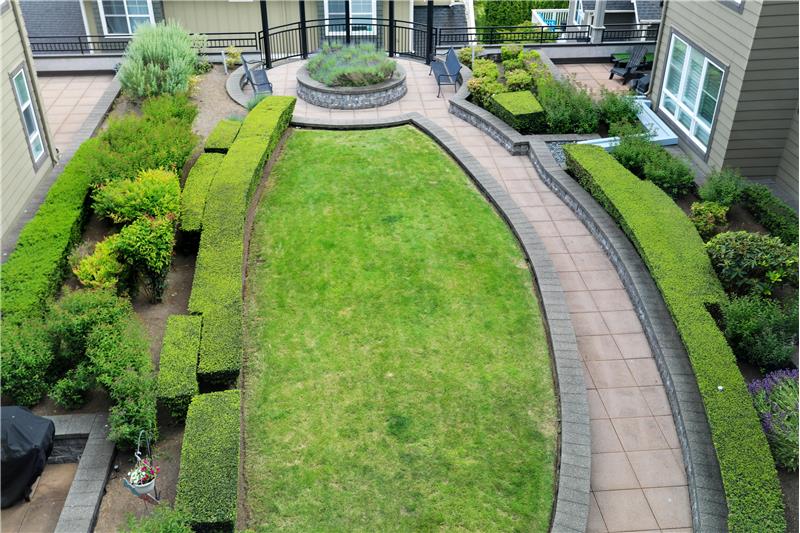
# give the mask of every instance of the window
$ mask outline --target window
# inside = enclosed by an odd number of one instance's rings
[[[100,0],[98,3],[103,30],[106,35],[128,35],[133,34],[138,26],[155,22],[152,9],[151,0]]]
[[[576,5],[574,16],[574,23],[577,25],[581,25],[583,21],[583,11],[582,2],[583,1],[579,0],[578,1]]]
[[[706,151],[719,99],[724,73],[723,69],[685,41],[674,34],[671,41],[660,105],[660,109],[673,117],[678,127],[686,133],[692,141]]]
[[[39,163],[44,155],[45,151],[41,133],[33,104],[30,90],[25,71],[22,67],[18,72],[12,76],[12,83],[22,118],[22,120],[31,154],[35,165]]]
[[[376,27],[372,24],[372,19],[377,18],[376,4],[376,0],[350,0],[351,32],[352,35],[375,35],[376,31]],[[343,35],[346,33],[345,22],[345,2],[349,0],[325,0],[325,17],[329,20],[331,25],[327,29],[327,35]]]

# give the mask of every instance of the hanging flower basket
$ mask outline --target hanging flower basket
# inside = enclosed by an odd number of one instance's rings
[[[128,472],[127,479],[132,491],[139,495],[148,494],[154,490],[156,479],[160,471],[159,467],[154,465],[153,461],[149,457],[145,457],[138,460],[134,469]]]

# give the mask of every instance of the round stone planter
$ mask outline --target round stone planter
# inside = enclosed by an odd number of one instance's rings
[[[406,74],[403,68],[398,64],[392,78],[384,82],[366,87],[329,87],[311,78],[305,66],[299,69],[297,73],[297,96],[312,105],[333,109],[361,109],[378,107],[386,105],[401,99],[407,93]]]

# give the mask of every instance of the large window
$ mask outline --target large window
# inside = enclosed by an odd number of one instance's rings
[[[31,93],[26,74],[24,69],[20,68],[18,72],[12,76],[12,83],[22,118],[23,125],[34,164],[38,166],[45,153],[44,145],[33,102]]]
[[[98,3],[103,30],[106,35],[129,35],[135,32],[137,27],[144,24],[154,23],[154,20],[151,0],[100,0]]]
[[[374,35],[376,32],[376,28],[372,23],[372,19],[377,18],[376,4],[376,0],[350,0],[351,35]],[[330,25],[327,30],[327,35],[345,35],[346,31],[345,24],[345,2],[349,0],[325,0],[325,17],[330,20]]]
[[[668,59],[660,104],[660,109],[673,117],[676,123],[691,139],[695,143],[705,151],[707,148],[720,95],[724,72],[722,68],[678,36],[672,35]]]

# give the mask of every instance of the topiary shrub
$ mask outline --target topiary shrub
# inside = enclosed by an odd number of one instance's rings
[[[727,226],[727,217],[728,207],[715,202],[707,201],[705,202],[692,202],[690,218],[696,227],[698,232],[704,240],[708,240],[715,235],[725,230]]]
[[[160,355],[160,364],[158,378],[158,400],[167,408],[175,419],[184,419],[192,398],[198,394],[197,368],[201,334],[202,317],[194,315],[171,315],[168,320]]]
[[[386,53],[375,48],[374,44],[366,43],[351,45],[334,44],[324,43],[321,51],[310,58],[307,63],[306,67],[311,78],[329,87],[360,87],[372,85],[383,82],[391,78],[396,70],[396,62],[387,57]]]
[[[50,385],[50,371],[55,355],[53,340],[49,332],[44,326],[39,318],[19,325],[5,320],[2,325],[2,343],[0,343],[0,377],[2,381],[2,393],[11,399],[16,405],[33,406],[47,393]]]
[[[798,216],[796,212],[774,195],[768,187],[758,184],[748,184],[743,190],[743,203],[747,210],[773,235],[779,238],[786,244],[798,244]]]
[[[585,91],[578,88],[568,81],[564,80],[557,80],[550,77],[538,79],[537,86],[537,97],[545,112],[549,133],[592,133],[597,131],[598,125],[598,116],[597,109],[590,95]]]
[[[107,217],[116,223],[128,223],[143,216],[158,217],[180,213],[180,185],[178,177],[174,172],[158,169],[140,171],[134,179],[113,181],[99,187],[92,195],[94,211],[100,216]]]
[[[141,217],[121,230],[115,247],[122,261],[129,266],[133,275],[140,278],[144,281],[146,290],[154,303],[160,301],[164,291],[168,272],[171,263],[172,251],[175,240],[175,219],[174,215],[159,217]]]
[[[726,290],[731,293],[738,294],[752,293],[769,295],[775,287],[785,282],[792,283],[797,280],[797,246],[786,246],[779,238],[743,231],[721,233],[710,240],[705,246],[719,278]]]
[[[721,307],[724,326],[724,333],[738,359],[752,364],[764,369],[773,369],[789,365],[795,352],[795,345],[797,334],[797,309],[796,302],[792,302],[785,310],[774,301],[755,294],[733,298],[728,302],[724,302]]]
[[[175,22],[160,22],[154,25],[148,24],[138,26],[125,52],[118,76],[124,92],[133,98],[143,98],[165,94],[187,93],[189,86],[189,80],[194,75],[198,59],[196,41]]]
[[[543,110],[541,106],[534,95],[528,91],[502,93],[493,96],[490,101],[489,110],[513,128],[522,133],[540,133],[546,129],[546,122]]]
[[[798,418],[798,369],[787,369],[773,372],[769,374],[762,379],[753,381],[748,387],[753,397],[753,402],[761,418],[763,428],[769,442],[776,464],[794,472],[798,467],[798,449],[800,445],[798,438],[799,423]]]
[[[730,169],[723,169],[712,172],[707,178],[706,182],[698,188],[698,194],[704,201],[717,203],[729,207],[737,203],[741,200],[744,189],[746,185],[744,180],[738,171]]]

